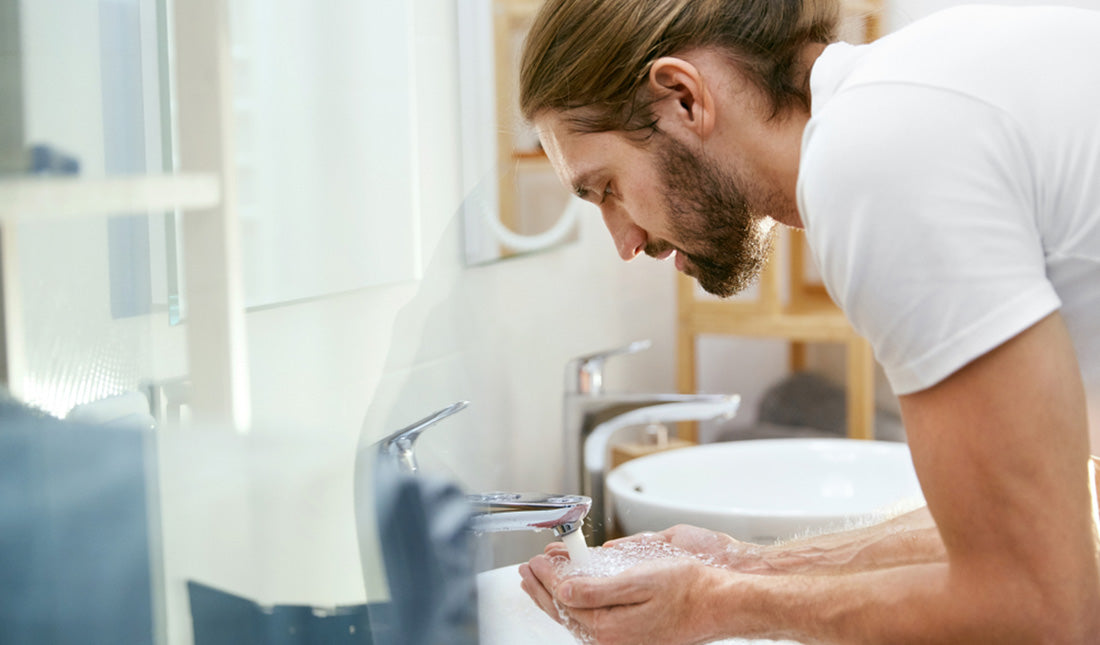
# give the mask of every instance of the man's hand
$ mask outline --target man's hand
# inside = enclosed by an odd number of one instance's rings
[[[647,561],[611,577],[591,577],[572,575],[563,567],[560,554],[553,549],[550,554],[537,556],[520,568],[523,588],[544,611],[586,642],[595,642],[601,645],[642,644],[683,645],[706,642],[718,636],[709,594],[730,572],[709,566],[696,557],[665,558]]]

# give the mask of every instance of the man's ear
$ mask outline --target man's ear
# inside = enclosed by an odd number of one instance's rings
[[[661,57],[651,64],[649,74],[649,88],[655,100],[653,108],[662,130],[668,131],[680,129],[686,130],[701,138],[708,136],[715,126],[715,107],[713,97],[698,67],[684,59],[676,57]]]

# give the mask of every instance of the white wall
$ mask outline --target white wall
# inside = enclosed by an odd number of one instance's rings
[[[983,4],[1013,6],[1040,5],[1065,6],[1072,6],[1091,9],[1098,9],[1097,3],[1093,0],[974,0],[967,2],[961,2],[957,0],[886,0],[886,31],[892,31],[898,29],[912,22],[937,11],[962,4]],[[975,34],[980,35],[980,28],[975,25]]]

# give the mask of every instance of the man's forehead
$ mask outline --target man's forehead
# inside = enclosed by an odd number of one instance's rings
[[[607,145],[614,134],[609,132],[591,133],[578,132],[570,126],[569,122],[558,115],[548,113],[535,119],[535,124],[544,149],[551,164],[563,185],[576,194],[582,194],[586,190],[591,190],[606,172],[606,164],[610,162]]]
[[[551,164],[563,185],[575,192],[587,173],[577,168],[576,152],[572,150],[570,138],[576,135],[568,131],[561,119],[551,114],[545,114],[535,119],[535,125],[543,148]]]

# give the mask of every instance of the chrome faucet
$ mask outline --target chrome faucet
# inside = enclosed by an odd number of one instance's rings
[[[554,496],[541,494],[496,492],[467,496],[467,500],[474,506],[473,530],[491,532],[550,529],[560,538],[579,529],[590,509],[591,499],[581,495]]]
[[[415,473],[419,471],[419,466],[415,457],[414,446],[416,440],[423,431],[442,420],[464,409],[469,405],[469,401],[459,401],[385,437],[378,443],[380,455],[386,455],[394,459],[402,471],[409,473]]]
[[[615,433],[622,428],[648,424],[706,420],[720,417],[732,418],[740,405],[739,395],[605,393],[603,386],[603,367],[608,358],[619,355],[635,353],[650,348],[651,342],[643,339],[618,348],[573,359],[566,366],[563,416],[564,430],[565,489],[578,489],[592,500],[589,543],[598,546],[606,540],[611,515],[605,505],[604,482],[608,448]]]
[[[579,495],[551,495],[538,493],[490,492],[465,496],[471,506],[473,514],[471,528],[476,531],[493,532],[550,529],[559,538],[578,530],[581,526],[590,509],[592,499]],[[429,427],[467,407],[468,401],[459,401],[387,436],[378,443],[379,456],[394,460],[400,470],[412,474],[418,472],[419,468],[415,455],[415,443],[420,434]]]

